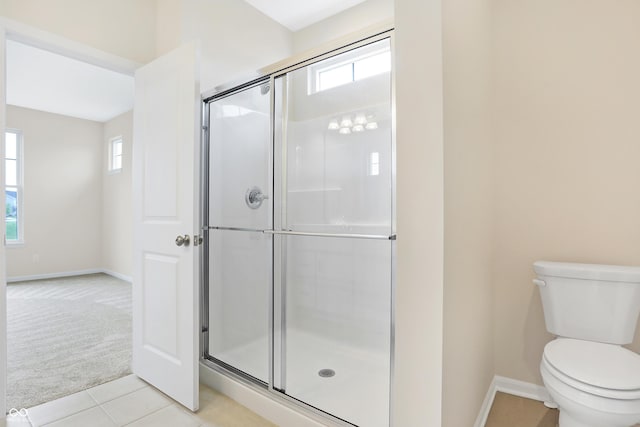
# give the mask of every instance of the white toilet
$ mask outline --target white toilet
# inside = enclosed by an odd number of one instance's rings
[[[560,410],[560,427],[630,427],[640,422],[640,355],[621,346],[632,342],[640,313],[640,267],[630,267],[537,261],[533,265],[538,278],[533,281],[540,289],[547,330],[558,337],[546,345],[540,367],[543,380],[546,388]]]

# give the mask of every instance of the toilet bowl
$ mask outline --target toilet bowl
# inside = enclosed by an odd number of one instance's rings
[[[545,386],[552,398],[560,408],[560,427],[630,427],[640,422],[640,356],[620,346],[565,338],[558,338],[545,346],[540,368]]]
[[[558,337],[545,346],[540,368],[545,386],[560,412],[559,427],[630,427],[640,422],[640,355],[621,347],[633,341],[640,314],[640,267],[569,263],[539,261],[533,264],[537,277],[534,281],[540,292],[547,331]]]

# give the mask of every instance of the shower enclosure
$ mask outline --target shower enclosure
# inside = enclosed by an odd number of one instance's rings
[[[392,118],[391,43],[386,34],[219,93],[205,100],[205,166],[204,252],[207,258],[203,274],[203,356],[208,365],[248,382],[283,401],[301,404],[314,412],[331,415],[335,421],[364,426],[388,426],[393,334],[392,308],[395,240],[394,210],[395,176]]]

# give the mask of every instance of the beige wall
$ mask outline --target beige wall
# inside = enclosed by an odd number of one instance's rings
[[[7,113],[7,126],[23,131],[24,143],[24,246],[7,249],[7,277],[45,274],[101,268],[102,183],[101,179],[102,151],[102,123],[73,118],[17,107],[9,106]]]
[[[132,237],[133,233],[132,214],[132,181],[131,164],[133,129],[133,112],[129,111],[105,123],[103,129],[103,144],[102,148],[104,157],[101,171],[102,175],[102,268],[126,277],[132,277]],[[123,139],[123,167],[119,173],[107,173],[108,151],[109,140],[120,135]]]
[[[0,15],[90,46],[143,64],[154,58],[155,54],[156,5],[156,0],[120,0],[98,1],[76,0],[0,0]]]
[[[443,373],[443,427],[473,426],[494,374],[493,319],[493,285],[491,270],[493,241],[492,228],[492,159],[493,155],[490,120],[491,15],[490,0],[447,0],[443,5],[444,99],[444,224],[444,350]]]
[[[241,83],[255,76],[258,69],[287,57],[292,54],[292,40],[290,31],[243,1],[233,0],[160,0],[158,4],[157,17],[158,26],[157,49],[158,54],[166,53],[180,44],[194,39],[200,41],[201,55],[201,88],[203,92],[209,91],[217,86],[231,82]]]
[[[335,39],[349,34],[379,23],[393,20],[394,12],[394,4],[393,0],[368,0],[338,14],[323,20],[293,33],[292,37],[294,53],[299,53],[311,49]]]
[[[493,274],[495,285],[495,361],[497,374],[540,384],[539,364],[544,344],[552,338],[545,329],[539,295],[531,280],[534,276],[531,264],[537,259],[632,265],[640,265],[640,166],[640,52],[637,47],[640,36],[640,2],[629,0],[606,2],[595,0],[494,0],[494,80],[495,148],[495,257]],[[640,339],[636,338],[633,348],[640,351]]]
[[[396,0],[394,12],[396,25],[395,56],[397,166],[397,278],[395,300],[395,349],[393,393],[393,420],[395,426],[440,426],[442,421],[443,291],[443,167],[442,4],[440,0]]]

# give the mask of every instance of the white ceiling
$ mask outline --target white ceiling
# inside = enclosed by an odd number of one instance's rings
[[[133,108],[134,94],[134,80],[132,76],[125,75],[13,41],[7,41],[7,104],[85,119],[103,122],[107,121]]]
[[[336,14],[365,1],[366,0],[306,0],[302,1],[298,0],[244,0],[249,4],[271,18],[294,32]]]
[[[132,76],[125,75],[13,41],[7,41],[7,104],[102,122],[107,121],[133,108],[134,94],[134,80]],[[244,0],[250,5],[294,32],[334,15],[365,1],[359,0]]]

